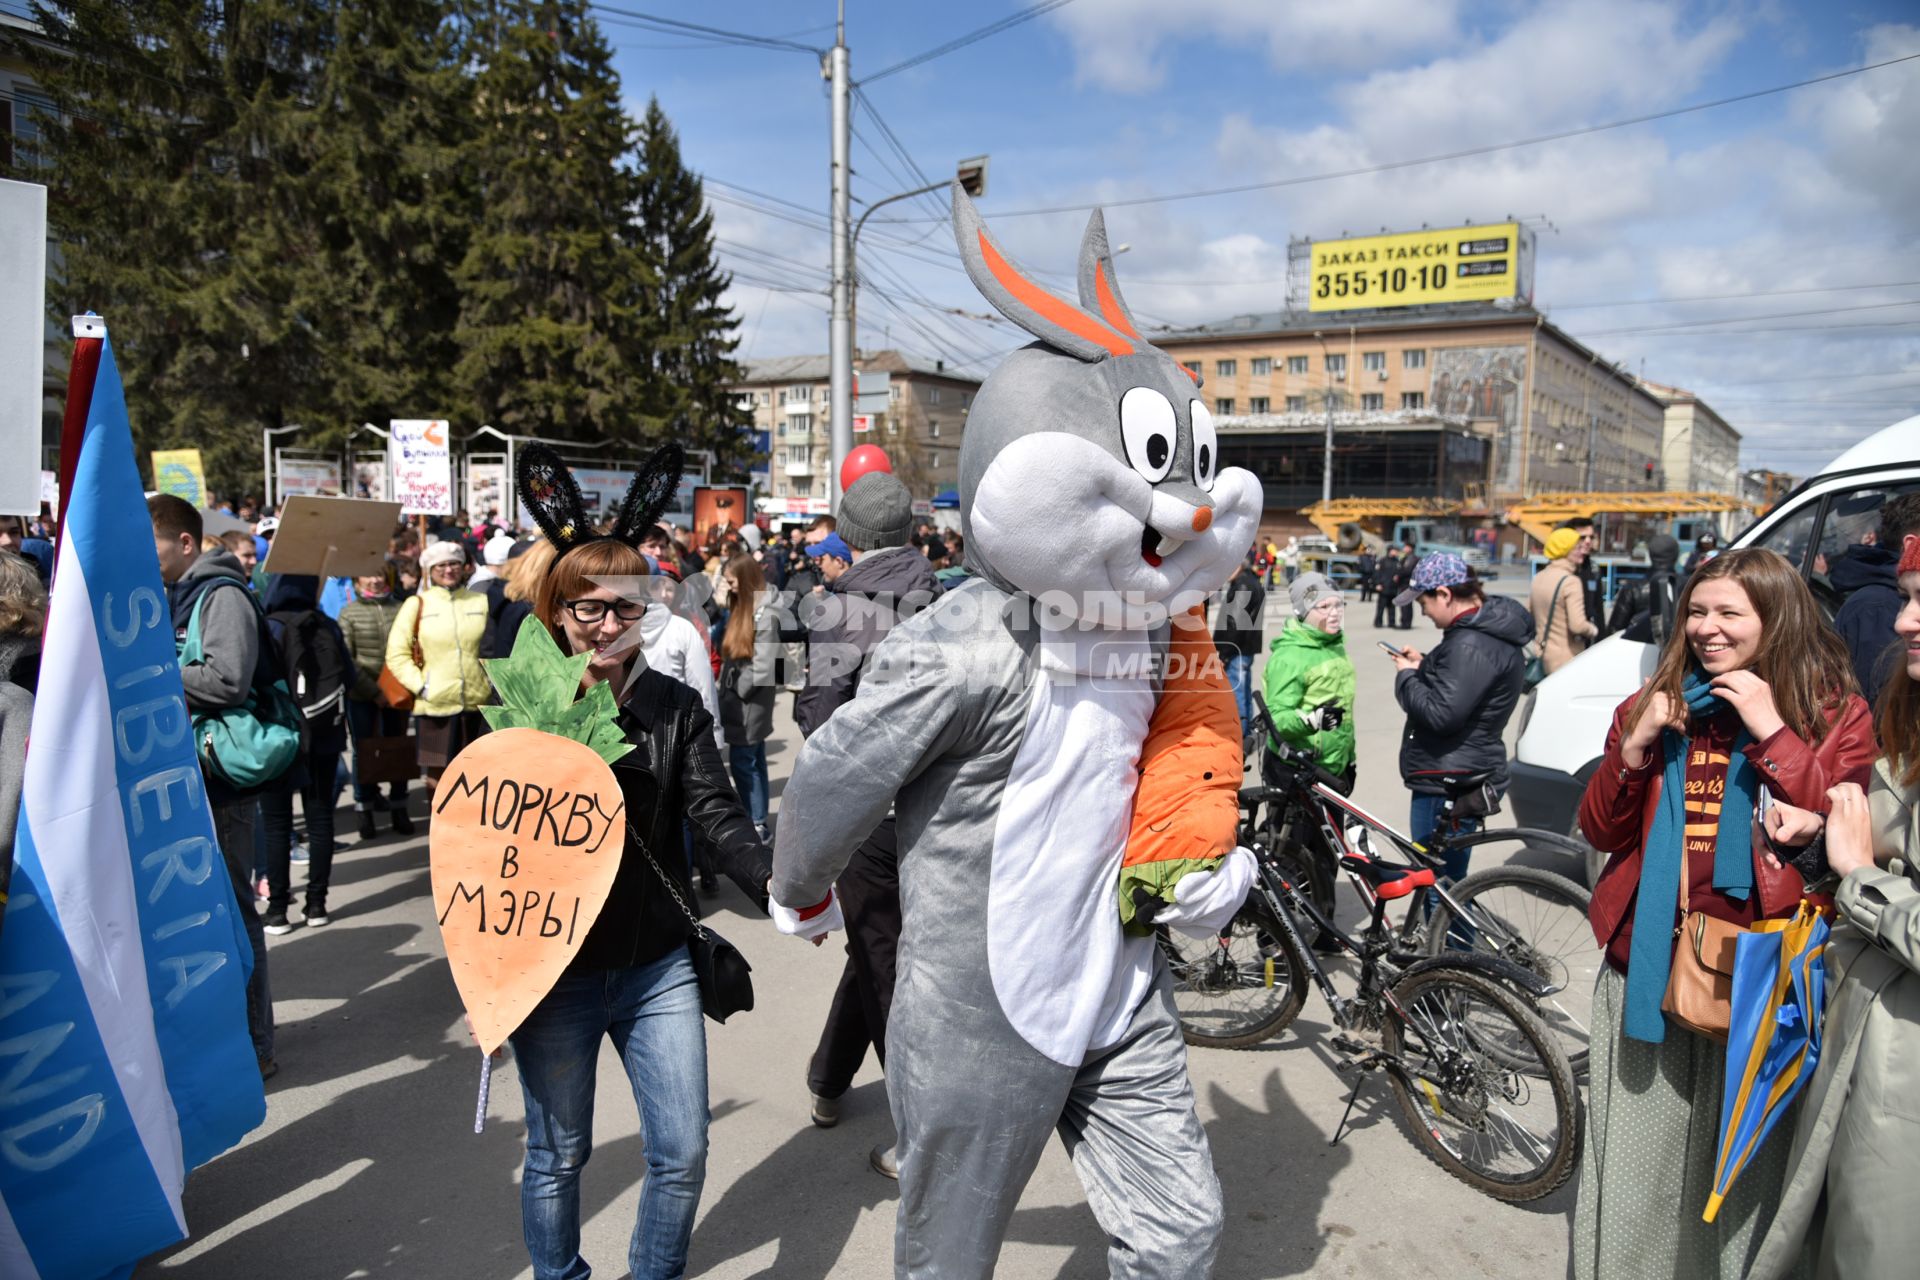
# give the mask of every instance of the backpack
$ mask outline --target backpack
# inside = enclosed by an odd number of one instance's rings
[[[347,696],[356,672],[335,626],[317,609],[281,610],[267,616],[270,624],[276,630],[279,654],[290,692],[303,717],[303,747],[310,749],[315,742],[342,741],[345,732]]]
[[[251,687],[244,701],[236,706],[195,714],[192,719],[197,757],[207,777],[243,794],[260,792],[282,778],[298,762],[305,721],[289,691],[260,604],[242,584],[234,583],[254,609],[259,633],[258,654]],[[194,598],[184,638],[178,648],[181,667],[205,661],[200,618],[213,588],[207,588]]]

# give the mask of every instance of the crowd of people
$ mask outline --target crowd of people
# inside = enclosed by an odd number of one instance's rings
[[[1575,1275],[1895,1275],[1920,1245],[1914,1218],[1887,1208],[1920,1157],[1904,1052],[1919,1042],[1920,891],[1909,869],[1920,841],[1920,494],[1895,498],[1825,575],[1846,593],[1829,624],[1800,572],[1769,550],[1744,549],[1681,561],[1671,536],[1648,539],[1649,573],[1616,593],[1606,623],[1590,570],[1592,527],[1556,529],[1524,603],[1492,592],[1458,555],[1389,547],[1360,574],[1380,631],[1406,630],[1416,607],[1440,634],[1429,650],[1385,642],[1402,730],[1398,763],[1416,838],[1436,829],[1444,774],[1484,770],[1505,787],[1505,731],[1536,662],[1557,671],[1609,629],[1659,646],[1654,676],[1620,707],[1579,813],[1582,832],[1610,858],[1593,894],[1592,925],[1606,958],[1595,993],[1589,1114],[1574,1230]],[[563,980],[514,1036],[528,1123],[522,1222],[537,1276],[579,1275],[579,1179],[589,1151],[593,1090],[567,1065],[605,1034],[619,1047],[641,1114],[649,1169],[628,1260],[635,1277],[680,1273],[705,1172],[705,1035],[685,943],[696,922],[684,907],[727,875],[761,911],[772,911],[767,748],[781,692],[809,738],[854,697],[882,639],[968,575],[961,535],[914,519],[904,486],[882,473],[850,487],[839,511],[777,537],[749,524],[694,545],[685,530],[654,523],[627,536],[519,534],[490,521],[396,530],[381,570],[346,581],[262,572],[275,521],[245,502],[233,509],[254,531],[210,537],[195,507],[161,494],[148,503],[191,710],[200,715],[247,704],[282,679],[300,714],[299,752],[268,787],[207,773],[214,824],[255,959],[246,1014],[263,1078],[277,1071],[267,937],[328,924],[335,809],[349,786],[360,842],[417,832],[409,798],[432,793],[449,761],[483,732],[492,689],[481,659],[506,655],[529,617],[571,653],[593,652],[582,686],[613,684],[634,755],[615,767],[636,826],[606,910]],[[1711,1184],[1725,1046],[1663,1014],[1679,921],[1694,912],[1744,928],[1792,913],[1808,895],[1837,911],[1828,1050],[1792,1129],[1762,1148],[1714,1224],[1689,1211]],[[1249,751],[1304,747],[1351,789],[1357,770],[1357,671],[1346,648],[1348,595],[1322,572],[1298,572],[1271,543],[1253,549],[1214,602],[1214,637]],[[884,1066],[901,919],[898,835],[891,815],[861,844],[836,886],[848,959],[805,1075],[814,1123],[829,1127],[869,1048]],[[31,545],[48,529],[0,518],[0,813],[16,810],[51,566]],[[886,1143],[868,1156],[877,1172],[897,1176],[897,1153]],[[12,821],[0,822],[0,876],[11,866]],[[304,864],[303,911],[293,915],[295,869]]]
[[[1705,534],[1685,567],[1671,535],[1647,539],[1648,572],[1617,592],[1607,624],[1591,579],[1592,525],[1580,522],[1553,531],[1524,605],[1488,593],[1457,556],[1389,547],[1361,578],[1362,593],[1377,595],[1375,627],[1396,629],[1395,609],[1414,604],[1443,634],[1433,651],[1393,650],[1396,701],[1405,717],[1400,763],[1416,837],[1434,829],[1439,774],[1487,769],[1505,787],[1504,729],[1528,682],[1528,654],[1550,674],[1612,630],[1659,647],[1648,684],[1621,704],[1579,812],[1580,831],[1609,858],[1594,890],[1590,923],[1606,958],[1594,993],[1588,1114],[1573,1235],[1576,1277],[1905,1275],[1920,1247],[1920,1226],[1899,1199],[1920,1167],[1920,1119],[1905,1099],[1912,1083],[1909,1052],[1919,1051],[1920,823],[1920,493],[1881,505],[1877,526],[1816,572],[1840,597],[1830,622],[1798,568],[1766,548],[1724,552]],[[1744,929],[1793,916],[1806,901],[1834,914],[1839,925],[1827,953],[1827,1045],[1797,1113],[1752,1159],[1711,1223],[1700,1215],[1714,1184],[1727,1061],[1724,1032],[1676,1022],[1669,993],[1683,921],[1702,916]],[[1342,643],[1346,599],[1320,573],[1303,573],[1290,583],[1291,614],[1271,642],[1260,693],[1273,734],[1353,782],[1356,673]],[[1263,640],[1242,615],[1222,614],[1215,637],[1228,672]]]

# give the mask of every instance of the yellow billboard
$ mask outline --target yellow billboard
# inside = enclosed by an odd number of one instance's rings
[[[1309,311],[1320,312],[1490,300],[1525,295],[1531,290],[1531,237],[1518,222],[1493,224],[1312,242],[1308,285]]]

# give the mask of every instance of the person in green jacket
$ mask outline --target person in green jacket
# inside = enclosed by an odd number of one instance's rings
[[[1355,731],[1353,718],[1357,675],[1346,653],[1343,635],[1346,601],[1337,588],[1321,573],[1306,573],[1294,579],[1289,589],[1294,615],[1272,643],[1263,678],[1263,699],[1278,738],[1296,747],[1309,747],[1317,753],[1323,768],[1352,782],[1355,768]]]

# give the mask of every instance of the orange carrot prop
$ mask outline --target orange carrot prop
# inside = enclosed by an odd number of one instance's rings
[[[1118,885],[1120,916],[1128,932],[1140,937],[1152,930],[1137,914],[1149,902],[1172,903],[1176,884],[1188,873],[1213,870],[1237,845],[1238,795],[1244,772],[1239,716],[1202,608],[1198,606],[1172,624],[1166,678],[1144,745],[1129,837]]]

